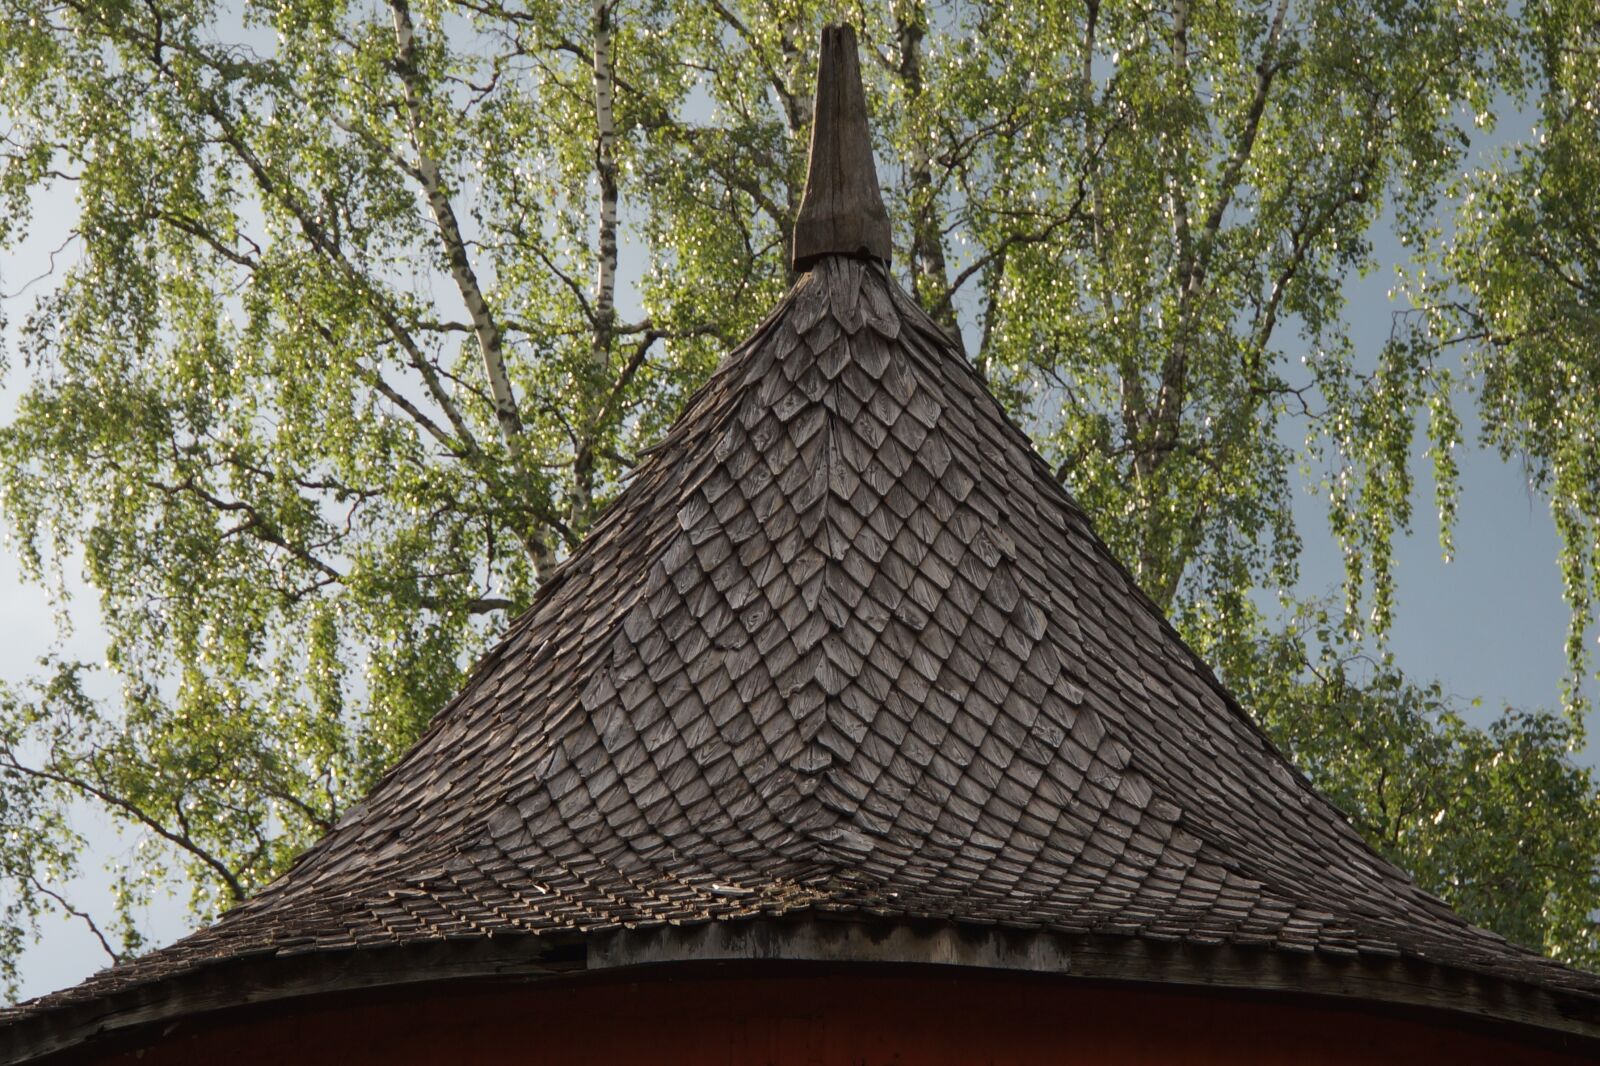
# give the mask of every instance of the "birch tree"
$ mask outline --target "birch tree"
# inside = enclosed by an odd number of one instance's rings
[[[709,364],[722,319],[618,315],[616,296],[622,209],[641,160],[643,118],[673,113],[695,82],[692,72],[656,46],[673,16],[663,4],[468,6],[394,0],[383,3],[9,5],[4,15],[7,115],[2,237],[19,236],[46,185],[75,200],[80,213],[53,289],[28,312],[16,357],[31,380],[2,444],[4,512],[26,565],[44,579],[81,553],[85,579],[101,594],[114,701],[83,699],[74,663],[11,702],[0,755],[17,820],[87,800],[126,821],[144,842],[124,911],[170,877],[191,881],[200,914],[239,900],[336,819],[448,698],[464,669],[569,553],[637,450],[653,438]],[[43,860],[26,846],[7,867],[71,868],[70,847]],[[19,918],[49,896],[26,880],[11,913]]]
[[[364,791],[453,693],[467,667],[531,601],[719,357],[783,293],[809,131],[815,39],[824,20],[856,21],[897,240],[895,270],[1015,413],[1143,586],[1385,848],[1478,918],[1564,958],[1593,958],[1594,857],[1600,848],[1592,782],[1568,761],[1582,718],[1528,714],[1476,731],[1381,657],[1393,610],[1392,542],[1412,527],[1412,430],[1423,416],[1449,516],[1461,389],[1432,333],[1376,354],[1355,349],[1342,286],[1370,264],[1370,232],[1389,217],[1425,256],[1478,116],[1505,92],[1564,93],[1557,35],[1526,32],[1507,2],[1307,0],[1017,5],[801,0],[0,0],[0,244],[18,244],[42,204],[74,204],[73,230],[48,280],[4,305],[15,324],[8,374],[22,399],[0,438],[0,512],[29,574],[64,591],[81,570],[109,633],[103,666],[58,661],[0,691],[0,874],[7,888],[4,961],[46,908],[92,924],[111,955],[137,948],[142,901],[172,885],[188,886],[197,917],[225,908],[271,877]],[[1253,591],[1292,588],[1301,538],[1290,507],[1304,439],[1348,563],[1343,605],[1265,616]],[[85,860],[70,814],[85,804],[105,810],[140,847],[110,911],[64,891]],[[1495,899],[1465,889],[1523,840],[1536,840],[1558,873],[1502,885]],[[1482,815],[1532,780],[1549,785],[1549,819]],[[1436,768],[1397,815],[1382,768],[1399,759]],[[1330,726],[1364,708],[1387,708],[1381,752]],[[1527,432],[1513,446],[1573,470],[1558,434]],[[1594,424],[1581,390],[1569,390],[1538,417]],[[1595,483],[1555,479],[1551,500],[1587,515]],[[1541,378],[1511,361],[1507,381],[1547,398]],[[1591,602],[1578,581],[1569,596],[1580,628]],[[1585,229],[1557,218],[1578,249]]]
[[[1485,443],[1527,470],[1531,484],[1548,499],[1561,547],[1559,561],[1566,595],[1573,608],[1566,646],[1570,663],[1569,702],[1581,706],[1579,687],[1592,660],[1583,643],[1600,597],[1600,218],[1594,208],[1595,190],[1600,187],[1600,24],[1591,5],[1578,0],[1545,0],[1527,6],[1530,64],[1539,87],[1537,127],[1532,137],[1507,149],[1492,165],[1462,175],[1454,187],[1454,234],[1434,247],[1410,283],[1416,309],[1404,349],[1418,362],[1459,366],[1480,388]]]

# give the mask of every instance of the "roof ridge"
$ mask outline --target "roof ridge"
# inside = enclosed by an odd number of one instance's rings
[[[917,567],[946,568],[935,556],[909,559],[889,554],[902,528],[917,517],[916,502],[948,468],[952,451],[939,425],[943,404],[893,345],[903,325],[892,282],[883,269],[840,256],[822,258],[798,289],[789,328],[746,373],[746,381],[761,378],[764,385],[740,416],[745,430],[754,431],[771,410],[788,429],[799,459],[786,490],[808,558],[790,552],[804,617],[796,634],[801,661],[780,684],[800,725],[801,746],[791,760],[813,857],[833,861],[849,872],[883,842],[893,811],[864,809],[871,784],[850,771],[883,702],[905,697],[890,688],[898,680],[869,663],[882,639],[892,643],[891,616],[915,630],[924,628],[941,597]],[[911,671],[899,673],[927,699],[948,700],[931,689],[943,666],[927,647],[903,640],[880,658],[899,658]],[[861,417],[862,409],[884,396],[876,411],[885,426]],[[923,483],[908,489],[903,480],[917,474]],[[877,584],[880,600],[866,595]],[[909,461],[920,450],[921,466]]]

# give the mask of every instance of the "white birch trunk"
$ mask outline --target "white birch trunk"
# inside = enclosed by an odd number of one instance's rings
[[[595,475],[595,449],[605,428],[597,422],[602,413],[598,405],[588,401],[603,394],[610,376],[611,350],[615,332],[615,291],[618,260],[618,225],[619,195],[616,144],[615,83],[613,47],[612,0],[592,0],[593,85],[596,126],[595,164],[600,194],[595,291],[591,304],[593,315],[589,381],[585,390],[584,435],[575,458],[571,524],[576,530],[585,527],[592,513]]]
[[[437,228],[452,278],[468,312],[481,353],[498,431],[514,463],[520,462],[524,447],[522,422],[506,362],[503,333],[496,320],[471,263],[459,224],[437,162],[427,147],[423,96],[415,63],[415,30],[406,0],[390,0],[397,44],[397,66],[402,80],[409,119],[409,133],[417,158],[415,170]],[[529,529],[520,533],[540,580],[557,561],[548,537]]]

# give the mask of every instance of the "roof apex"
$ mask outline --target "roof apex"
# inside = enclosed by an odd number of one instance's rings
[[[873,257],[886,262],[892,258],[891,231],[875,169],[854,29],[846,23],[823,28],[807,181],[794,231],[793,268],[804,272],[827,254]]]

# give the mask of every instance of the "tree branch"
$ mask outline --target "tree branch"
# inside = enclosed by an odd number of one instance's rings
[[[172,831],[136,804],[85,779],[54,770],[28,766],[19,762],[8,748],[0,752],[3,764],[12,771],[35,779],[48,781],[84,793],[121,812],[182,851],[187,852],[215,872],[227,887],[230,895],[237,902],[245,900],[247,892],[235,873],[224,863],[184,833]]]
[[[110,943],[91,915],[75,907],[60,894],[46,886],[34,874],[30,873],[25,877],[36,892],[49,898],[66,914],[82,921],[97,941],[113,965],[124,961],[124,956],[112,948]]]

